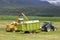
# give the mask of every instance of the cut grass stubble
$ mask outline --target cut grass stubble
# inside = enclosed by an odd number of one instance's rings
[[[54,26],[57,27],[57,31],[45,32],[40,31],[40,33],[39,33],[35,34],[37,33],[33,34],[23,34],[19,32],[18,33],[14,32],[7,32],[5,31],[6,25],[12,22],[12,19],[11,21],[9,20],[4,20],[6,21],[2,20],[0,22],[0,40],[60,40],[60,29],[59,25],[60,27],[60,22],[53,22]],[[41,26],[43,22],[44,21],[41,21]]]

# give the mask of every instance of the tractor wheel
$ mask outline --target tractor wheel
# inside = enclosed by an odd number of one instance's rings
[[[45,31],[48,32],[52,31],[51,30],[50,26],[49,28],[48,26]]]
[[[56,31],[56,27],[55,28],[54,26],[53,31]]]

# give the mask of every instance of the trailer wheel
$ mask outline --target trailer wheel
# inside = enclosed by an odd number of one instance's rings
[[[6,32],[10,32],[10,29],[6,28]]]
[[[20,30],[15,30],[15,32],[20,32]]]
[[[9,32],[13,32],[15,30],[13,29],[6,28],[6,31]]]
[[[36,30],[32,30],[31,33],[36,33]]]
[[[25,31],[24,33],[31,33],[29,31]]]

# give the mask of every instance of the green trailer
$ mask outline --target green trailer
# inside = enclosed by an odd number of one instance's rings
[[[23,21],[19,23],[16,27],[17,27],[17,30],[24,31],[24,32],[29,31],[29,32],[38,30],[39,28],[40,30],[40,24],[39,20],[31,20],[29,21]]]

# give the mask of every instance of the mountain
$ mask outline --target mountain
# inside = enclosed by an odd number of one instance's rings
[[[60,0],[40,0],[42,1],[46,1],[55,6],[60,6]]]
[[[56,2],[55,5],[53,2],[53,5],[58,6],[60,6],[60,2]]]
[[[46,1],[36,0],[0,0],[0,6],[35,6],[33,5],[38,6],[47,6],[52,5],[50,3]]]

